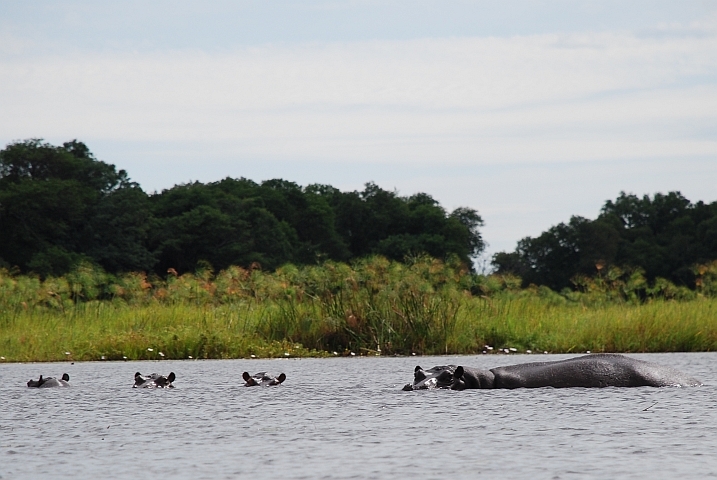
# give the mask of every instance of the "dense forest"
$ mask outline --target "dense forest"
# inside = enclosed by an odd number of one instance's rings
[[[478,229],[484,224],[478,213],[470,208],[459,208],[449,213],[426,193],[404,197],[368,182],[363,191],[344,192],[327,185],[301,186],[278,178],[258,183],[249,180],[228,178],[208,184],[198,182],[179,185],[156,194],[146,194],[125,172],[95,158],[86,145],[75,140],[56,147],[37,139],[11,143],[0,154],[0,267],[23,273],[31,272],[43,276],[65,274],[83,262],[92,263],[111,273],[138,271],[166,275],[169,269],[180,274],[209,265],[217,271],[232,266],[253,266],[271,270],[285,263],[304,265],[328,260],[347,261],[375,254],[400,261],[423,253],[438,258],[456,257],[466,266],[472,266],[472,259],[486,247]]]
[[[209,266],[216,271],[235,266],[259,268],[270,271],[284,264],[311,265],[327,260],[349,262],[375,254],[399,261],[425,254],[442,260],[455,259],[470,269],[474,259],[486,246],[479,230],[484,223],[476,210],[461,207],[449,213],[427,193],[404,197],[369,182],[362,191],[343,192],[331,186],[314,184],[304,187],[280,178],[259,183],[243,178],[226,178],[218,182],[181,184],[158,193],[146,194],[125,172],[95,158],[86,145],[76,140],[57,146],[33,139],[9,144],[0,154],[0,266],[13,272],[60,276],[87,262],[114,274],[140,271],[163,276],[169,271],[180,274]],[[699,266],[717,259],[717,203],[691,202],[678,192],[641,197],[623,193],[615,200],[607,201],[595,221],[575,216],[534,238],[522,238],[514,252],[495,253],[491,262],[497,274],[510,274],[520,277],[524,286],[543,285],[555,290],[580,289],[586,278],[642,276],[651,283],[665,279],[677,285],[694,288],[701,275]]]
[[[700,266],[717,259],[717,201],[707,205],[701,201],[693,204],[678,192],[639,197],[623,193],[614,201],[607,201],[595,221],[574,215],[568,223],[560,223],[535,238],[528,237],[520,240],[514,253],[501,252],[493,256],[493,265],[498,273],[511,273],[522,278],[524,284],[546,285],[555,290],[580,288],[581,278],[601,276],[608,274],[628,276],[640,272],[651,284],[662,278],[681,286],[694,287],[702,274]]]

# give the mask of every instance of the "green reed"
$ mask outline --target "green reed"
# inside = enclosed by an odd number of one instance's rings
[[[152,278],[138,272],[115,277],[86,264],[65,277],[43,279],[0,272],[0,355],[7,361],[24,361],[221,358],[342,355],[351,352],[368,355],[471,353],[481,352],[485,346],[542,352],[618,352],[705,351],[717,349],[717,299],[711,294],[717,265],[702,266],[703,288],[692,291],[657,282],[651,287],[634,272],[611,271],[603,277],[576,279],[577,291],[557,293],[541,286],[520,290],[518,278],[499,276],[480,276],[469,273],[458,263],[420,257],[403,264],[376,256],[351,265],[329,262],[315,266],[299,267],[288,265],[272,272],[232,267],[215,275],[208,269],[180,276],[171,270],[167,279]]]
[[[525,297],[509,299],[489,299],[473,305],[473,313],[462,317],[462,321],[457,327],[459,345],[456,351],[467,352],[473,347],[482,344],[500,348],[513,347],[520,350],[545,351],[556,353],[585,352],[654,352],[677,351],[711,351],[717,349],[717,300],[705,298],[682,302],[662,300],[655,300],[645,303],[632,304],[628,303],[599,305],[590,307],[579,304],[550,304],[538,297]]]

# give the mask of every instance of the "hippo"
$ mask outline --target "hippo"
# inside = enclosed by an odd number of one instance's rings
[[[174,388],[172,383],[176,377],[173,371],[167,376],[160,375],[156,373],[143,377],[139,372],[135,372],[135,382],[132,388]]]
[[[70,378],[68,374],[65,372],[59,380],[53,377],[42,378],[44,377],[40,375],[39,380],[32,380],[32,379],[27,382],[27,386],[33,388],[40,388],[63,387],[68,387],[70,386],[69,382]]]
[[[242,376],[245,381],[245,386],[270,386],[279,385],[285,381],[286,375],[282,372],[278,377],[274,377],[264,372],[260,372],[252,376],[248,372],[244,372]]]
[[[558,388],[581,387],[632,387],[649,386],[653,387],[674,386],[697,386],[702,385],[699,381],[670,367],[628,357],[618,354],[591,354],[583,356],[557,361],[527,363],[484,370],[454,365],[438,366],[425,370],[419,366],[415,367],[413,384],[408,384],[402,389],[407,391],[438,388],[458,390],[471,389],[505,389],[551,387]]]

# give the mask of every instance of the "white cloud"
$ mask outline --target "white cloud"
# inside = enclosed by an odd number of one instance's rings
[[[276,158],[349,159],[353,161],[492,162],[558,160],[670,154],[717,154],[715,139],[670,134],[675,128],[682,132],[685,122],[714,121],[717,116],[717,35],[643,38],[628,34],[604,33],[503,38],[430,39],[407,41],[380,41],[343,44],[273,45],[221,54],[188,51],[108,55],[91,54],[3,60],[0,66],[0,103],[5,113],[0,121],[0,130],[15,139],[33,136],[159,141],[192,141],[218,145],[237,154]]]

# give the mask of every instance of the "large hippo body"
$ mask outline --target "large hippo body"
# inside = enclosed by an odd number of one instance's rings
[[[59,380],[53,377],[49,377],[45,378],[41,375],[38,380],[31,380],[27,382],[27,386],[33,388],[41,388],[64,387],[70,387],[69,381],[70,377],[66,372]]]
[[[456,390],[471,389],[504,389],[550,387],[558,388],[581,387],[698,386],[700,382],[673,368],[616,354],[592,354],[560,361],[526,363],[484,370],[453,365],[434,367],[425,371],[417,366],[414,375],[414,383],[405,386],[404,390],[439,388],[448,388]]]

